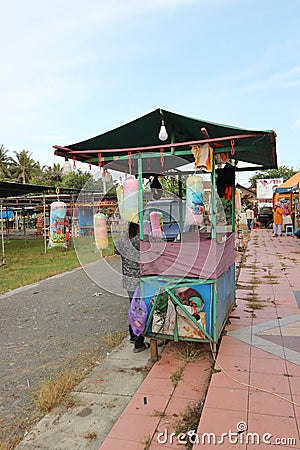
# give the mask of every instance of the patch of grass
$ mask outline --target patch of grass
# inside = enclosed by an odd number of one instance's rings
[[[53,248],[45,253],[44,250],[44,240],[37,238],[29,240],[14,240],[5,243],[5,260],[6,264],[0,267],[0,292],[1,294],[10,290],[39,281],[46,278],[72,269],[79,266],[79,263],[73,248],[71,248],[67,251],[63,251],[60,247]]]
[[[248,307],[253,310],[256,310],[260,310],[264,308],[265,304],[266,303],[262,300],[258,298],[257,294],[253,293],[247,295],[252,299],[248,300]]]
[[[72,244],[67,252],[60,247],[57,247],[44,251],[44,240],[39,238],[29,239],[24,240],[20,239],[5,241],[5,265],[0,267],[0,295],[9,291],[44,279],[73,269],[85,263],[96,261],[99,257],[99,252],[95,254],[95,245],[92,237],[85,237],[80,240],[80,244],[76,251]],[[103,256],[107,256],[113,254],[113,243],[111,237],[109,237],[109,248],[103,251]]]
[[[83,354],[78,357],[75,363],[71,361],[66,363],[66,368],[56,374],[52,377],[43,381],[40,385],[37,391],[33,391],[34,403],[39,410],[43,412],[48,412],[56,406],[62,403],[67,409],[76,406],[76,404],[71,398],[67,398],[67,394],[71,392],[73,388],[81,382],[99,361],[99,350],[96,346],[92,351],[87,354]],[[104,336],[100,340],[99,345],[100,347],[103,343],[110,348],[114,348],[123,340],[127,333],[128,332],[119,332],[115,333],[110,333]]]
[[[144,450],[149,450],[150,448],[150,446],[152,442],[152,437],[150,436],[146,436],[143,442],[141,442],[145,445],[143,449]]]
[[[67,408],[71,408],[77,405],[75,401],[66,396],[71,392],[73,388],[81,382],[99,361],[99,349],[95,347],[87,354],[80,354],[75,363],[71,361],[66,363],[66,368],[56,374],[52,377],[43,381],[40,385],[37,391],[33,391],[32,395],[36,406],[41,412],[48,412],[56,406],[62,404]],[[114,333],[110,333],[100,338],[99,347],[101,347],[103,343],[110,348],[117,347],[127,334],[127,332],[118,332]]]
[[[174,371],[170,377],[171,380],[174,387],[176,387],[181,379],[182,379],[182,375],[183,373],[184,367],[180,367],[175,372]]]
[[[277,278],[275,276],[271,275],[266,275],[268,276],[264,277],[264,280],[266,280],[266,283],[269,284],[273,285],[275,284],[279,284],[279,282],[275,280],[277,280]]]
[[[117,332],[113,333],[109,332],[104,336],[102,338],[104,343],[110,347],[111,348],[115,347],[120,344],[127,334],[127,332]]]
[[[108,237],[108,248],[104,249],[100,252],[95,244],[95,240],[94,236],[82,236],[74,238],[74,244],[76,252],[78,259],[82,265],[89,264],[89,263],[98,261],[100,257],[105,257],[110,256],[114,254],[114,242],[118,239],[118,235],[113,237],[110,234]]]
[[[166,417],[166,413],[164,411],[154,410],[153,415],[154,417],[158,417],[162,418]]]
[[[40,410],[44,412],[48,412],[52,410],[54,406],[58,405],[67,394],[86,376],[82,371],[75,368],[71,369],[68,369],[58,374],[53,378],[48,379],[41,383],[35,402],[35,404]]]
[[[175,432],[178,436],[181,433],[187,434],[188,432],[194,430],[196,434],[196,432],[199,422],[203,407],[205,398],[205,395],[201,401],[197,402],[193,404],[189,404],[183,413],[180,413],[180,418],[177,422],[175,428]],[[189,450],[193,449],[193,443],[188,440],[188,444],[184,447]]]
[[[185,342],[183,346],[179,351],[177,355],[178,359],[187,363],[187,362],[191,362],[197,360],[200,356],[203,350],[203,347],[202,349],[196,344],[198,343],[190,342]]]

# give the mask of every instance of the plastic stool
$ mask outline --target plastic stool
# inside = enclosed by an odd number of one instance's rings
[[[294,236],[294,232],[293,225],[285,225],[285,235],[287,236],[289,235]]]
[[[254,229],[261,228],[262,228],[262,226],[261,222],[255,222],[254,225]]]

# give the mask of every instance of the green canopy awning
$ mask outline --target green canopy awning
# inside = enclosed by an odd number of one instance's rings
[[[105,133],[78,143],[65,146],[54,145],[56,155],[96,165],[100,159],[104,160],[104,165],[113,160],[119,159],[123,156],[127,156],[129,151],[133,154],[137,152],[149,154],[154,153],[159,153],[160,149],[164,149],[165,155],[170,154],[183,158],[186,163],[195,161],[193,155],[190,151],[193,144],[210,142],[215,147],[216,151],[225,152],[232,152],[230,158],[247,163],[257,165],[256,170],[277,168],[276,141],[276,133],[272,131],[262,131],[243,129],[201,120],[181,115],[162,109],[156,109],[148,114]],[[162,119],[168,134],[167,140],[163,141],[159,140],[158,136]],[[116,168],[120,170],[123,165],[120,161]],[[127,163],[122,167],[126,171]]]

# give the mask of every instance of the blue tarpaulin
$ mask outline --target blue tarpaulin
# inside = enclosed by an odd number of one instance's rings
[[[13,217],[13,211],[11,210],[2,210],[2,213],[0,210],[0,219],[12,219]]]

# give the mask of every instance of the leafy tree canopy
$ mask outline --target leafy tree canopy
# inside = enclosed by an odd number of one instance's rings
[[[5,181],[3,180],[7,180],[8,177],[9,179],[9,161],[10,159],[8,155],[8,151],[1,143],[0,148],[0,180]]]
[[[15,158],[10,158],[9,167],[10,172],[14,181],[20,182],[24,184],[29,183],[33,176],[40,172],[40,164],[34,160],[31,156],[32,154],[27,151],[23,149],[22,151],[18,152],[14,150]]]
[[[92,179],[92,175],[88,172],[83,172],[82,170],[78,169],[78,171],[73,171],[68,174],[64,175],[62,181],[60,185],[61,187],[70,188],[82,189],[88,181]]]
[[[256,188],[256,181],[259,179],[280,178],[283,178],[283,182],[290,178],[298,172],[292,167],[288,167],[283,165],[284,166],[279,166],[278,169],[271,169],[263,171],[257,172],[249,179],[252,188]]]

